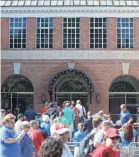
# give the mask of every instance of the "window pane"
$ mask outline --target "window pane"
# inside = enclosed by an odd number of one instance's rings
[[[80,32],[80,18],[64,18],[63,21],[63,48],[77,48],[79,47],[79,43],[80,39],[79,40]]]
[[[10,48],[26,48],[26,18],[11,18],[10,21]]]
[[[106,31],[107,27],[107,23],[106,18],[91,18],[90,21],[90,27],[91,25],[90,30],[90,40],[91,38],[90,43],[90,48],[106,48],[107,36],[107,29]]]
[[[37,46],[35,47],[40,48],[52,48],[53,46],[53,18],[37,18],[37,22],[39,22],[39,24],[37,24],[37,41],[36,39]]]
[[[117,21],[117,38],[118,36],[117,44],[117,48],[133,48],[133,44],[131,44],[133,40],[132,40],[134,37],[133,32],[134,34],[133,25],[133,18],[118,18]]]

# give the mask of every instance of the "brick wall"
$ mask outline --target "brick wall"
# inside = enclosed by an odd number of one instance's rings
[[[89,18],[85,17],[87,18],[80,18],[80,49],[83,50],[90,49],[90,40],[89,42],[90,38],[90,22]]]
[[[27,20],[27,32],[26,37],[27,35],[26,40],[26,49],[30,49],[31,50],[36,48],[36,18],[32,17],[28,17]]]
[[[94,112],[95,112],[101,109],[108,113],[109,109],[109,88],[113,80],[118,77],[123,75],[122,70],[122,60],[86,60],[88,61],[82,60],[75,60],[76,66],[76,68],[83,72],[87,74],[90,79],[92,80],[94,87],[94,91],[92,95],[92,104],[89,104],[89,109]],[[20,74],[27,77],[32,83],[34,88],[34,103],[35,107],[39,112],[42,107],[42,103],[41,100],[43,93],[46,95],[46,99],[49,100],[50,98],[49,99],[48,87],[51,80],[60,70],[68,68],[67,67],[67,63],[71,61],[67,60],[54,60],[56,61],[50,60],[29,60],[31,61],[23,60],[18,60],[15,62],[21,62],[21,67]],[[13,64],[14,60],[12,61],[2,61],[2,83],[11,75],[13,74]],[[129,75],[130,75],[134,77],[138,80],[139,80],[139,64],[138,60],[134,60],[132,61],[128,61],[130,62],[130,66]],[[101,97],[101,102],[99,103],[96,102],[96,94],[99,93]]]
[[[134,37],[135,45],[135,49],[139,49],[139,18],[134,18]]]
[[[1,49],[9,49],[9,18],[1,18]]]
[[[53,38],[53,49],[59,49],[57,50],[62,49],[62,26],[63,28],[62,23],[62,18],[54,17],[54,23]]]
[[[107,48],[110,49],[116,49],[117,47],[117,25],[116,18],[109,17],[108,19],[107,17]]]

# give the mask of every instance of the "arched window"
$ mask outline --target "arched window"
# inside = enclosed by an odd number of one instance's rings
[[[110,90],[110,92],[135,92],[136,91],[134,87],[128,82],[122,81],[118,81],[120,82],[115,82],[111,85]]]

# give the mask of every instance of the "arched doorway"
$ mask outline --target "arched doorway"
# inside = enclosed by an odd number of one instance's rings
[[[28,105],[32,104],[33,106],[34,98],[34,89],[32,84],[30,80],[27,78],[21,75],[13,75],[9,77],[8,76],[8,80],[7,78],[2,85],[1,92],[1,100],[2,108],[6,109],[7,113],[11,112],[12,113],[15,115],[19,114],[20,113],[24,113],[24,112]]]
[[[139,104],[139,81],[133,77],[131,76],[120,76],[114,80],[110,86],[109,91],[109,111],[112,115],[112,116],[115,121],[119,119],[120,109],[120,105],[122,104],[126,104],[127,106],[127,108],[133,116],[135,116],[137,115],[137,111]]]
[[[87,106],[87,105],[91,103],[93,88],[92,82],[91,81],[89,77],[84,73],[76,69],[65,69],[67,70],[60,71],[52,80],[49,87],[50,98],[52,101],[56,101],[60,104],[62,104],[63,101],[70,101],[75,100],[73,101],[80,100],[81,100],[83,105]]]

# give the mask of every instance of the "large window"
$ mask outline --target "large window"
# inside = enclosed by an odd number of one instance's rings
[[[53,18],[37,18],[37,42],[36,47],[39,48],[53,48]]]
[[[117,48],[133,48],[134,46],[134,32],[133,25],[134,21],[133,23],[133,18],[117,18]]]
[[[10,18],[10,48],[26,48],[26,18]]]
[[[63,48],[79,48],[80,44],[80,18],[64,18],[63,21]]]
[[[90,48],[106,48],[107,46],[107,19],[105,18],[90,18]]]

